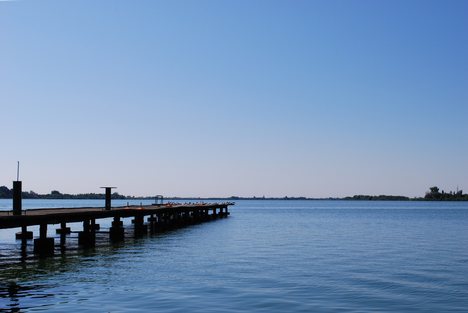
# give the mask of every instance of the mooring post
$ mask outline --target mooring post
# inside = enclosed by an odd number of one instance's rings
[[[34,239],[34,253],[40,255],[40,256],[53,255],[54,251],[54,238],[47,238],[47,224],[40,224],[40,228],[39,237],[38,239]]]
[[[21,215],[22,213],[22,182],[20,181],[13,181],[13,215]]]
[[[111,208],[111,188],[106,188],[105,191],[105,208],[106,210],[110,210]]]
[[[116,188],[118,187],[99,187],[105,189],[105,210],[111,210],[111,190]]]

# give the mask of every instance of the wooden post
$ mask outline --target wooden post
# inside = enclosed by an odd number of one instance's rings
[[[70,227],[66,227],[66,223],[65,222],[61,222],[61,227],[57,229],[56,228],[56,233],[59,234],[69,234],[71,233],[71,229]]]
[[[24,226],[21,227],[22,231],[15,234],[16,239],[21,240],[28,240],[33,239],[33,232],[29,231],[27,231],[27,226],[22,225]]]

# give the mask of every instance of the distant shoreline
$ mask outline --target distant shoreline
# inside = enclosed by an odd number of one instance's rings
[[[404,196],[384,195],[357,195],[345,197],[332,197],[322,198],[300,197],[255,197],[257,196],[249,197],[232,196],[230,197],[164,197],[165,200],[196,200],[200,201],[213,200],[236,201],[237,200],[285,200],[291,201],[304,200],[339,200],[362,201],[468,201],[468,194],[463,194],[462,190],[458,190],[454,192],[445,193],[442,189],[441,193],[438,187],[431,187],[424,197],[416,197],[412,198]],[[67,200],[104,200],[106,195],[93,193],[79,194],[63,194],[55,190],[48,194],[39,194],[32,191],[22,193],[23,199]],[[155,199],[155,196],[129,196],[121,195],[116,192],[112,194],[112,199],[125,200],[150,200]],[[12,199],[12,190],[4,186],[0,186],[0,199]]]
[[[178,201],[185,200],[208,201],[212,200],[221,201],[296,201],[397,201],[404,202],[402,201],[421,202],[442,202],[446,201],[453,202],[467,202],[468,199],[427,199],[422,197],[412,198],[408,197],[404,199],[386,198],[372,196],[369,198],[356,198],[352,197],[334,198],[319,198],[297,197],[219,197],[168,197],[163,199],[166,201]],[[104,194],[103,197],[45,197],[23,198],[23,200],[104,200]],[[125,196],[116,198],[112,197],[113,200],[154,200],[154,197],[144,197]],[[11,197],[0,197],[0,199],[7,200],[11,200]]]

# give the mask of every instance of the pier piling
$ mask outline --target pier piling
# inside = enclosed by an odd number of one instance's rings
[[[42,209],[32,209],[24,212],[20,215],[13,215],[9,212],[0,212],[0,229],[15,228],[21,228],[21,232],[16,234],[16,239],[21,239],[22,255],[26,253],[27,240],[32,238],[33,233],[27,230],[29,226],[39,225],[39,237],[34,239],[34,254],[41,256],[53,255],[55,247],[54,238],[47,238],[47,229],[48,225],[60,224],[56,231],[60,236],[60,252],[65,253],[67,237],[71,230],[67,223],[83,222],[83,229],[78,234],[78,244],[83,247],[94,247],[96,243],[96,231],[98,227],[96,219],[114,218],[108,232],[110,241],[115,242],[124,240],[125,232],[122,219],[134,217],[134,235],[139,236],[148,234],[148,225],[152,233],[165,231],[212,220],[229,215],[228,206],[232,203],[213,204],[180,204],[152,205],[136,207],[127,206],[111,208],[110,210],[105,210],[101,207]],[[145,224],[145,220],[148,215],[148,224]]]
[[[29,231],[27,231],[27,226],[23,226],[25,225],[21,226],[21,232],[17,232],[15,235],[15,236],[17,240],[21,240],[26,239],[24,240],[29,240],[33,239],[33,232]]]
[[[69,234],[71,233],[71,229],[70,227],[66,227],[66,223],[64,222],[62,222],[60,228],[56,229],[56,233],[59,234]]]
[[[41,225],[40,223],[40,234],[39,238],[35,239],[34,240],[34,253],[43,256],[53,255],[54,253],[54,238],[47,238],[47,225],[46,223],[42,223]]]
[[[78,233],[78,243],[84,247],[94,247],[95,245],[96,238],[95,231],[95,225],[94,227],[95,221],[96,220],[92,219],[91,220],[87,220],[83,221],[83,231]]]
[[[147,225],[144,224],[144,216],[142,215],[136,215],[134,219],[134,228],[135,236],[141,236],[147,234]]]
[[[123,223],[120,219],[120,217],[116,216],[113,220],[112,225],[109,230],[109,232],[110,240],[115,242],[124,240],[124,232]]]

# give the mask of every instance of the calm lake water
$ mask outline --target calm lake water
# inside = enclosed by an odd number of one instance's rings
[[[124,221],[128,228],[128,237],[123,244],[110,245],[107,234],[99,232],[96,249],[84,250],[78,248],[76,232],[71,234],[64,254],[57,248],[55,257],[39,261],[30,253],[26,260],[20,261],[20,243],[14,240],[16,230],[0,230],[0,312],[227,312],[468,312],[468,202],[377,202],[355,201],[237,201],[228,218],[156,235],[136,239],[131,236],[130,218]],[[36,201],[24,201],[24,207],[102,206],[102,201]],[[0,200],[0,209],[11,208],[11,200]],[[111,221],[105,220],[100,223],[104,231]],[[72,230],[80,230],[80,224],[72,224]],[[55,227],[48,227],[52,236]]]

